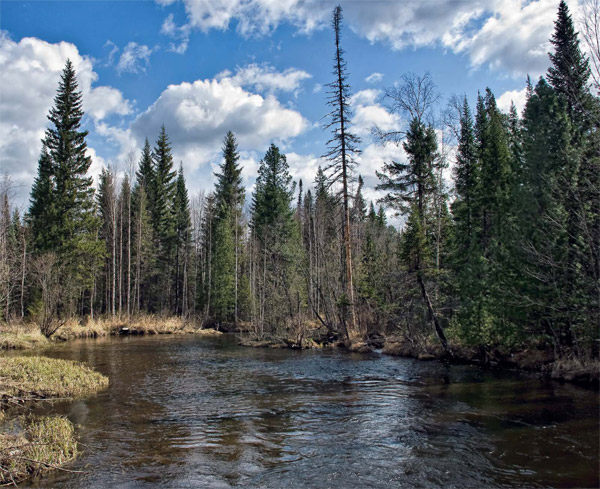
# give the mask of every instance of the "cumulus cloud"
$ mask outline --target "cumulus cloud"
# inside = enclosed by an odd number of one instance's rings
[[[385,132],[401,130],[401,118],[396,114],[390,113],[387,108],[378,103],[382,93],[380,90],[371,89],[367,89],[358,92],[352,96],[351,103],[354,113],[352,121],[352,129],[358,136],[365,137],[371,133],[373,128],[376,127]]]
[[[228,130],[233,131],[240,146],[240,150],[263,152],[271,141],[284,142],[300,134],[307,128],[308,123],[299,112],[282,106],[272,93],[266,96],[246,91],[235,77],[224,76],[218,79],[198,80],[192,83],[185,82],[177,85],[170,85],[147,110],[138,116],[131,125],[131,134],[139,143],[147,136],[151,141],[160,132],[160,127],[164,124],[173,146],[175,161],[183,160],[185,169],[191,172],[201,171],[202,175],[206,175],[206,165],[219,159],[222,140]]]
[[[128,43],[121,54],[116,68],[118,73],[128,72],[135,73],[144,72],[149,64],[149,58],[153,51],[154,50],[145,45],[141,45],[133,41]]]
[[[282,91],[286,92],[295,91],[300,87],[300,83],[304,80],[312,77],[309,73],[293,68],[288,68],[281,72],[277,71],[274,67],[268,64],[257,64],[253,63],[242,67],[238,67],[234,76],[230,71],[225,71],[217,75],[217,79],[229,78],[235,84],[244,87],[249,87],[261,92],[269,92]]]
[[[525,88],[518,90],[507,91],[500,95],[497,100],[497,104],[500,109],[505,112],[509,112],[512,102],[514,104],[519,114],[521,115],[526,103],[526,93],[527,89]]]
[[[37,162],[41,149],[41,141],[48,123],[47,114],[52,106],[59,80],[67,59],[71,60],[76,71],[79,88],[83,94],[83,108],[96,124],[112,114],[125,115],[133,111],[130,102],[124,98],[119,90],[108,86],[93,86],[97,78],[90,58],[80,55],[76,46],[66,42],[52,44],[36,38],[23,38],[18,42],[14,41],[5,33],[0,33],[0,86],[2,93],[0,100],[0,167],[22,185],[24,195],[19,196],[22,201],[26,201],[26,195],[37,171]],[[95,161],[99,161],[94,151],[90,148],[90,153]]]
[[[520,76],[527,72],[536,75],[545,71],[549,63],[547,54],[551,49],[549,38],[553,29],[553,22],[556,16],[556,0],[539,0],[525,3],[520,0],[502,0],[497,3],[495,14],[485,21],[482,27],[472,37],[461,42],[457,47],[468,51],[473,65],[478,66],[487,64],[491,69],[508,71],[511,75]]]
[[[453,0],[437,1],[406,0],[402,2],[347,2],[344,6],[344,14],[349,27],[360,36],[372,42],[383,42],[395,49],[438,45],[458,53],[466,53],[474,67],[485,66],[519,76],[528,72],[535,76],[541,73],[547,66],[547,41],[552,31],[557,5],[556,0],[467,0],[458,2]],[[333,7],[337,4],[337,0],[230,0],[215,2],[208,0],[182,0],[188,17],[188,27],[206,32],[212,29],[225,30],[235,19],[238,32],[245,36],[266,35],[285,22],[292,24],[299,32],[309,33],[316,29],[328,27]],[[172,0],[157,0],[165,6]],[[570,0],[573,8],[577,8],[577,0]],[[167,29],[173,28],[169,23]]]

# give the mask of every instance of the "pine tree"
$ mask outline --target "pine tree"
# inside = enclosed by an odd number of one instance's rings
[[[332,138],[327,142],[331,149],[324,155],[330,162],[325,170],[329,172],[329,185],[340,182],[343,208],[342,230],[343,238],[343,263],[342,280],[344,295],[341,301],[341,320],[347,339],[351,341],[361,335],[357,322],[354,307],[353,273],[351,247],[351,239],[350,202],[349,187],[353,176],[352,173],[356,163],[354,159],[360,152],[356,146],[361,140],[349,131],[349,127],[352,116],[350,105],[350,88],[348,82],[347,67],[340,41],[341,33],[342,9],[339,5],[334,8],[332,24],[335,36],[335,51],[333,73],[335,80],[327,85],[330,89],[329,93],[328,104],[332,109],[328,115],[331,121],[325,126],[332,129]]]
[[[573,120],[580,122],[589,115],[590,94],[588,85],[590,74],[589,61],[581,51],[578,36],[565,1],[561,0],[558,10],[558,15],[555,24],[555,29],[550,41],[555,49],[554,53],[548,53],[552,64],[548,71],[548,81],[558,94],[565,97],[568,104],[569,114]]]
[[[257,269],[260,280],[259,304],[261,323],[272,329],[292,319],[299,305],[294,303],[300,295],[301,284],[299,280],[298,268],[301,261],[301,248],[299,231],[292,207],[294,188],[285,155],[281,154],[278,147],[272,143],[260,164],[252,204],[252,224],[253,242],[258,244],[257,256],[263,258],[258,260]]]
[[[245,198],[245,192],[242,182],[241,174],[242,168],[238,165],[239,157],[236,140],[233,134],[230,130],[225,136],[223,150],[223,162],[220,168],[220,172],[215,174],[217,178],[215,194],[215,217],[213,221],[212,263],[211,292],[214,319],[219,322],[237,321],[239,277],[239,266],[241,250],[241,232],[240,225],[241,211]]]
[[[67,60],[48,119],[52,123],[45,133],[36,186],[32,189],[31,205],[29,213],[37,252],[54,250],[59,256],[60,265],[70,274],[67,290],[62,299],[62,308],[67,312],[72,312],[78,299],[82,297],[81,290],[91,289],[95,271],[93,265],[102,253],[102,246],[95,236],[100,222],[96,215],[92,178],[87,176],[92,159],[86,154],[87,146],[86,141],[87,131],[80,131],[81,121],[83,117],[82,96],[78,89],[75,71],[71,62]],[[50,191],[46,196],[42,195],[45,189]]]
[[[185,315],[188,309],[188,286],[189,266],[191,246],[191,220],[189,199],[184,177],[182,164],[180,166],[176,182],[175,203],[174,201],[175,223],[176,255],[175,268],[175,291],[176,295],[175,302],[175,309],[178,314]]]
[[[55,199],[54,168],[46,147],[44,144],[38,163],[38,174],[33,184],[31,192],[31,203],[27,218],[29,221],[33,236],[33,244],[36,250],[41,252],[56,249],[59,245],[60,241],[60,237],[58,236]]]

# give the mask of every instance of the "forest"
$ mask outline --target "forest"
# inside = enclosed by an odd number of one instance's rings
[[[502,113],[492,92],[483,86],[472,108],[466,95],[454,96],[441,111],[431,76],[409,74],[386,91],[386,103],[407,118],[406,131],[390,133],[374,128],[372,133],[382,144],[401,145],[407,159],[387,162],[378,172],[381,200],[367,203],[357,158],[362,142],[352,131],[351,90],[343,47],[342,9],[338,6],[333,14],[334,54],[323,129],[331,136],[314,182],[293,181],[283,150],[273,144],[265,150],[251,195],[243,186],[236,134],[223,134],[222,158],[212,192],[187,189],[183,167],[175,164],[167,126],[158,134],[148,134],[139,159],[131,157],[123,169],[103,168],[96,188],[89,173],[90,164],[83,121],[82,97],[73,65],[67,60],[51,111],[27,212],[21,215],[11,200],[10,181],[5,177],[0,204],[0,317],[7,324],[34,323],[47,338],[73,318],[84,326],[102,317],[122,324],[145,315],[163,318],[176,316],[197,327],[243,332],[256,343],[279,340],[296,347],[338,344],[360,351],[380,346],[387,336],[414,348],[434,347],[450,358],[466,348],[489,360],[496,352],[550,351],[556,358],[597,359],[599,353],[600,239],[600,91],[590,59],[585,53],[565,1],[560,4],[552,38],[551,68],[538,80],[528,80],[525,110]],[[401,225],[387,222],[393,214]]]

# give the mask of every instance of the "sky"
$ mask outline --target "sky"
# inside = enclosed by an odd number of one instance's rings
[[[402,75],[430,73],[440,95],[438,112],[452,95],[466,95],[473,104],[479,91],[489,87],[505,111],[513,100],[519,109],[523,107],[527,73],[535,80],[547,70],[549,44],[559,0],[357,0],[334,2],[327,0],[258,0],[0,1],[0,171],[11,179],[15,203],[25,212],[28,207],[29,191],[35,176],[48,114],[67,58],[73,61],[82,93],[89,154],[93,161],[90,172],[95,178],[105,165],[126,173],[132,158],[136,163],[146,137],[153,146],[163,123],[170,138],[176,165],[182,164],[190,194],[212,191],[215,171],[222,160],[222,140],[228,130],[233,131],[238,142],[245,186],[251,192],[260,160],[273,142],[286,154],[292,176],[310,187],[330,136],[323,128],[327,112],[327,84],[333,80],[334,35],[331,26],[332,9],[339,2],[343,8],[342,42],[347,63],[351,93],[352,131],[362,138],[357,170],[364,177],[366,198],[378,199],[376,173],[386,161],[405,159],[401,146],[382,144],[371,136],[373,125],[392,132],[406,127],[406,115],[393,111],[384,97],[385,89],[401,83]],[[578,12],[577,0],[567,2],[575,19]]]

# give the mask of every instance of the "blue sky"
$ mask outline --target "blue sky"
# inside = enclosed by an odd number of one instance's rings
[[[75,65],[83,94],[93,175],[109,164],[125,172],[129,156],[136,160],[145,136],[153,143],[163,122],[172,141],[176,163],[182,160],[191,194],[212,188],[214,170],[220,162],[221,141],[226,131],[232,129],[238,138],[246,184],[251,189],[258,162],[272,141],[281,146],[288,158],[293,176],[311,184],[329,135],[322,130],[322,117],[327,113],[325,84],[332,80],[333,36],[329,21],[334,3],[326,0],[161,0],[135,1],[0,2],[0,166],[12,179],[18,204],[26,209],[29,189],[34,177],[46,119],[66,57],[70,57]],[[348,64],[355,116],[353,129],[364,138],[358,171],[365,176],[368,197],[375,198],[376,171],[386,159],[404,158],[400,147],[383,146],[372,140],[369,129],[373,125],[398,130],[404,123],[403,114],[392,113],[381,98],[383,91],[401,80],[402,75],[410,72],[421,75],[429,71],[441,95],[440,110],[452,94],[466,94],[473,102],[478,91],[490,86],[505,109],[511,101],[522,105],[524,81],[528,72],[535,79],[546,70],[548,45],[558,0],[409,0],[399,1],[355,0],[341,3],[344,10],[343,43]],[[576,0],[570,6],[576,12]]]

